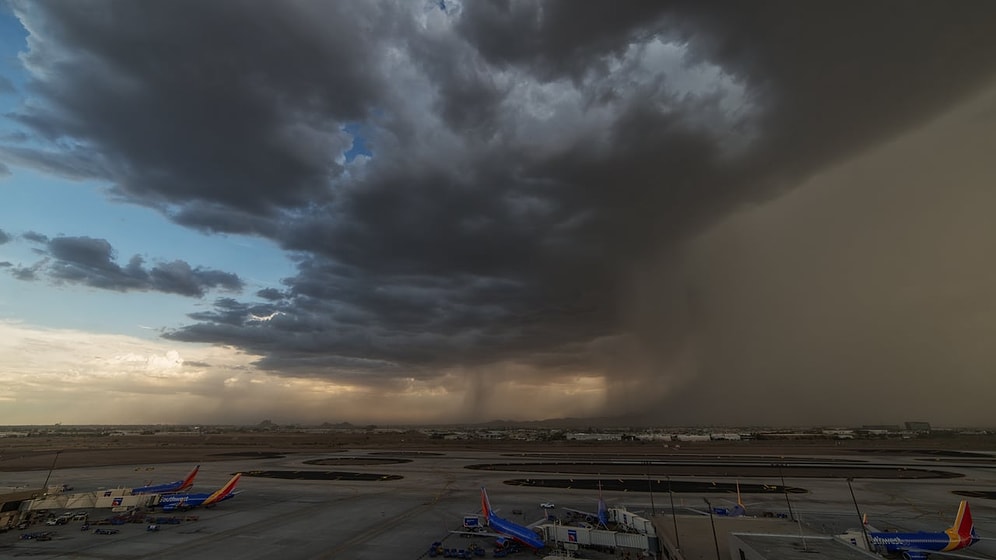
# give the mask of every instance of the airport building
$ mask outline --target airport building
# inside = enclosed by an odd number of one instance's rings
[[[43,491],[39,489],[17,491],[13,492],[8,492],[0,494],[0,528],[5,528],[16,524],[20,519],[22,506],[41,495]]]
[[[931,433],[931,426],[929,422],[917,421],[905,421],[905,427],[907,431],[917,433],[923,433],[927,434]]]
[[[122,488],[79,493],[64,493],[57,487],[51,487],[48,492],[38,489],[9,492],[0,494],[0,528],[9,528],[25,520],[31,520],[41,513],[57,510],[74,510],[100,508],[105,508],[115,512],[127,511],[135,509],[152,507],[158,502],[160,494],[131,495],[131,490]]]
[[[124,511],[141,507],[153,507],[159,499],[159,494],[151,494],[131,495],[131,489],[118,489],[68,494],[63,493],[48,495],[31,501],[27,506],[26,510],[78,509],[89,508],[107,508],[113,511]]]

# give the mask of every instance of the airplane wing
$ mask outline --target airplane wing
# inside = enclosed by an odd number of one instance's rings
[[[532,529],[544,523],[548,522],[548,519],[545,517],[531,523],[525,527]]]
[[[487,531],[478,531],[456,530],[449,530],[450,533],[464,536],[479,537],[508,538],[508,535]]]
[[[567,512],[582,516],[589,517],[593,519],[597,520],[597,514],[593,512],[589,512],[581,510],[565,507],[560,508]]]

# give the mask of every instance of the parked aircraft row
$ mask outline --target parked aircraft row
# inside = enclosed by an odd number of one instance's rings
[[[166,511],[173,511],[179,509],[188,509],[200,506],[209,506],[222,501],[230,499],[236,495],[235,488],[241,476],[241,472],[237,474],[218,490],[208,493],[181,493],[185,490],[192,488],[200,466],[196,465],[184,479],[168,483],[139,487],[131,489],[131,495],[161,494],[157,506]]]
[[[975,530],[968,502],[961,501],[954,524],[945,531],[931,532],[895,532],[879,531],[869,526],[863,527],[861,531],[850,532],[839,536],[853,544],[885,555],[900,554],[905,560],[926,560],[931,553],[941,554],[969,547],[980,540]],[[199,468],[198,464],[184,479],[164,484],[147,486],[131,489],[132,495],[160,493],[158,504],[165,512],[202,506],[207,507],[238,495],[235,489],[241,477],[241,473],[236,474],[224,485],[212,493],[188,493],[182,492],[192,487]],[[504,546],[509,539],[532,549],[541,550],[546,543],[534,527],[546,520],[540,520],[529,526],[519,524],[499,516],[492,507],[486,489],[481,486],[480,495],[484,523],[493,533],[476,533],[497,537],[499,546]],[[598,507],[595,513],[564,507],[567,512],[583,516],[605,528],[608,522],[608,510],[599,484]],[[725,515],[739,516],[747,513],[742,501],[738,483],[736,506],[724,512]]]
[[[906,560],[926,560],[930,553],[942,553],[966,548],[978,542],[979,538],[975,530],[968,501],[961,501],[954,524],[946,530],[939,532],[894,532],[878,531],[871,527],[864,528],[866,539],[864,544],[851,537],[852,543],[871,547],[874,551],[885,554],[901,554]],[[211,493],[189,493],[173,492],[191,487],[199,467],[195,467],[185,479],[171,483],[134,489],[133,493],[149,493],[152,489],[162,494],[158,505],[165,511],[212,505],[236,496],[235,488],[241,477],[239,472],[219,489]],[[480,493],[484,524],[497,533],[486,533],[501,539],[511,539],[534,550],[542,549],[545,545],[543,538],[532,528],[540,522],[527,526],[515,523],[498,515],[492,507],[486,489],[482,487]],[[598,522],[601,527],[607,527],[607,507],[599,487],[598,508],[594,513],[568,508],[564,510]],[[727,514],[737,516],[746,514],[738,486],[736,506]]]
[[[236,495],[235,488],[242,474],[238,473],[219,489],[212,493],[175,493],[162,495],[159,500],[158,505],[164,511],[173,511],[179,509],[188,509],[201,506],[208,507],[215,504],[232,498]]]
[[[860,532],[839,536],[855,545],[864,548],[870,547],[873,551],[885,555],[899,555],[906,560],[926,560],[930,554],[941,554],[969,547],[980,540],[975,530],[969,506],[967,501],[961,501],[954,524],[945,531],[931,532],[895,532],[879,531],[869,526],[863,530],[867,538],[864,542],[859,541],[855,535],[861,536]],[[485,488],[481,487],[481,503],[485,524],[497,533],[478,533],[494,536],[500,539],[512,539],[534,550],[542,549],[546,543],[533,527],[544,520],[529,526],[520,525],[497,515],[491,505]],[[593,514],[588,512],[566,508],[569,512],[589,516],[596,520],[604,527],[607,523],[607,508],[599,490],[598,512]],[[737,504],[732,515],[744,515],[746,511],[738,491]]]

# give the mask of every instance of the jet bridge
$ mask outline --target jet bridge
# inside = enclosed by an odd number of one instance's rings
[[[608,508],[608,519],[620,530],[614,531],[587,527],[553,524],[543,524],[538,527],[544,531],[544,540],[550,543],[556,543],[561,546],[572,545],[598,547],[614,549],[625,548],[656,554],[659,549],[659,541],[651,521],[630,512],[624,508]]]
[[[66,494],[58,494],[40,497],[25,503],[21,509],[25,511],[44,509],[50,510],[57,509],[108,508],[114,510],[119,508],[126,509],[131,509],[139,507],[149,507],[155,505],[159,498],[159,494],[131,495],[126,491],[105,490],[100,491]]]

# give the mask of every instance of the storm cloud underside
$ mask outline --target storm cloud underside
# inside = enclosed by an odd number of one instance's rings
[[[714,406],[710,384],[739,375],[804,394],[806,358],[752,341],[783,332],[798,316],[718,305],[724,300],[750,301],[755,295],[714,275],[733,257],[717,249],[717,263],[702,263],[709,246],[701,237],[748,208],[768,204],[831,168],[918,128],[989,86],[996,70],[996,6],[985,2],[856,4],[777,2],[715,4],[642,2],[289,3],[124,2],[14,3],[30,37],[24,60],[35,100],[12,115],[31,140],[0,144],[0,165],[34,167],[66,177],[106,181],[117,199],[157,209],[178,224],[207,231],[269,237],[297,258],[297,275],[251,299],[223,298],[167,338],[234,346],[259,356],[258,366],[278,375],[335,379],[375,388],[456,378],[467,393],[467,414],[536,415],[492,402],[495,378],[558,394],[588,378],[604,379],[605,403],[591,414],[646,413],[653,418],[681,403],[669,421],[807,421],[805,406],[784,416]],[[867,348],[849,365],[871,374],[908,366],[897,347]],[[808,335],[825,338],[848,323],[869,324],[890,312],[874,307],[834,318]],[[89,263],[87,283],[129,278],[99,250],[100,262]],[[736,344],[716,324],[753,320]],[[62,258],[64,279],[83,270],[81,260]],[[223,288],[241,286],[233,275],[201,280]],[[901,317],[936,304],[907,300]],[[764,373],[737,363],[748,356],[766,365]],[[843,420],[846,415],[828,409],[811,420]],[[851,191],[847,203],[862,207],[867,193]],[[814,379],[833,378],[833,369],[812,367]],[[926,370],[907,379],[916,388],[929,381]],[[818,269],[821,263],[801,258],[800,266]],[[809,254],[803,246],[783,258]],[[75,238],[76,257],[87,238]]]

